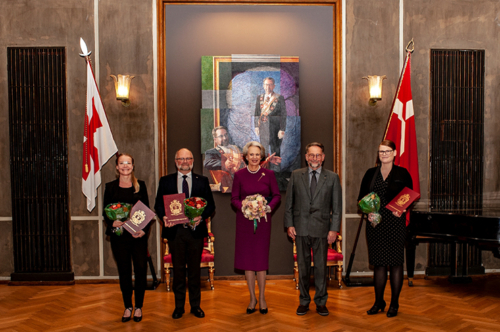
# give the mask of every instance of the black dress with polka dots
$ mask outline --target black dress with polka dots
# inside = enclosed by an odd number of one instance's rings
[[[389,175],[384,182],[381,171],[378,171],[373,190],[380,197],[381,203],[380,213],[382,218],[380,223],[375,227],[368,221],[366,227],[366,232],[369,256],[369,263],[374,266],[393,266],[402,265],[404,261],[404,246],[406,234],[406,224],[405,213],[399,218],[393,215],[392,211],[385,208],[388,202],[386,198],[386,193],[392,172]]]

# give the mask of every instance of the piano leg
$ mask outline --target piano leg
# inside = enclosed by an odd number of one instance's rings
[[[468,244],[466,243],[462,244],[462,272],[460,276],[458,273],[458,252],[460,249],[456,242],[452,242],[450,245],[450,265],[451,269],[449,278],[449,282],[453,284],[464,283],[472,283],[472,278],[468,276]]]
[[[410,232],[407,232],[407,235],[405,243],[406,251],[406,268],[407,272],[408,284],[409,287],[413,287],[413,281],[415,265],[416,247],[416,245]]]

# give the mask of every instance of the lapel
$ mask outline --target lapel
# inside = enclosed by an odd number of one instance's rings
[[[193,173],[192,174],[192,182],[191,197],[195,197],[199,196],[198,192],[199,188],[199,179],[197,174]]]
[[[304,186],[306,190],[305,190],[310,201],[311,201],[310,187],[309,180],[309,168],[306,167],[303,172],[302,175],[302,179]]]
[[[167,193],[176,194],[178,193],[177,182],[177,173],[178,172],[174,173],[170,176],[170,174],[166,185],[167,187],[165,192]]]

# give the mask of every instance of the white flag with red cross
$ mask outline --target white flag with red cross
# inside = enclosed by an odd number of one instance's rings
[[[97,196],[97,189],[101,183],[101,168],[118,150],[113,138],[99,93],[90,62],[87,57],[87,87],[86,110],[84,130],[83,155],[82,176],[82,190],[87,199],[87,208],[89,212],[93,210],[95,206],[95,199]]]

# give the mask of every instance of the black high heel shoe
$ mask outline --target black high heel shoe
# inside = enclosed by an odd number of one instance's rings
[[[387,312],[387,317],[389,317],[389,318],[397,316],[398,312],[398,308],[397,307],[393,307],[391,305]]]
[[[263,314],[267,314],[268,312],[268,308],[264,308],[266,309],[259,309],[260,313]]]
[[[251,314],[255,312],[256,310],[257,301],[254,307],[255,308],[247,308],[246,312],[247,314]]]
[[[135,322],[140,322],[142,319],[142,308],[140,308],[136,307],[135,310],[134,314],[133,319]],[[138,309],[139,310],[141,311],[141,315],[140,316],[136,316],[135,313],[135,311],[136,313]]]
[[[380,304],[375,303],[372,307],[372,308],[367,311],[368,316],[369,315],[373,315],[376,314],[380,311],[381,312],[383,312],[386,306],[386,302],[384,301]]]
[[[130,321],[132,315],[132,311],[133,309],[131,306],[130,308],[126,308],[124,313],[124,315],[127,310],[130,311],[130,316],[127,317],[123,316],[122,317],[122,322],[124,323]]]

